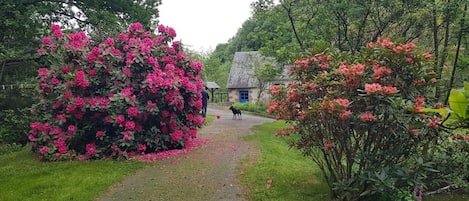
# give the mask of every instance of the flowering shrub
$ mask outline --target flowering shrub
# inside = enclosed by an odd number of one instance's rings
[[[140,154],[161,152],[165,150],[182,149],[187,141],[196,137],[197,129],[205,121],[198,115],[202,106],[200,92],[204,84],[199,76],[202,66],[200,62],[194,60],[184,53],[181,42],[172,40],[177,35],[172,28],[161,25],[158,28],[158,34],[154,35],[149,31],[144,31],[140,22],[129,26],[127,33],[122,33],[116,38],[109,38],[92,48],[90,40],[84,32],[64,34],[58,25],[51,25],[52,36],[43,38],[43,45],[37,52],[48,61],[45,67],[38,69],[39,90],[37,95],[40,101],[33,107],[33,113],[41,117],[42,121],[32,122],[29,139],[32,143],[34,151],[38,152],[43,160],[118,158],[125,158]]]
[[[282,119],[292,124],[290,128],[278,131],[277,135],[294,135],[292,145],[302,150],[305,155],[311,157],[322,171],[335,196],[342,200],[358,200],[385,190],[405,189],[411,191],[425,186],[417,180],[405,181],[412,172],[407,161],[424,153],[426,148],[437,140],[438,124],[432,124],[432,121],[441,121],[440,115],[423,115],[418,112],[429,103],[425,97],[432,83],[436,82],[434,72],[425,67],[430,57],[429,53],[417,54],[413,43],[403,44],[396,44],[388,39],[380,39],[376,42],[370,43],[356,55],[339,52],[327,51],[320,54],[297,60],[290,70],[293,81],[286,86],[273,86],[271,92],[273,99],[269,105],[268,112],[276,114],[277,119]]]

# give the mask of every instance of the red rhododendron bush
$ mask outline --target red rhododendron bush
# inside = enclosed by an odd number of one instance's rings
[[[41,117],[43,121],[31,123],[31,131],[29,138],[33,146],[33,151],[38,152],[42,160],[124,158],[147,153],[158,153],[167,150],[182,149],[188,141],[196,137],[197,129],[205,121],[198,115],[202,106],[200,93],[204,82],[198,77],[203,65],[186,55],[180,42],[173,40],[176,34],[172,28],[160,25],[156,36],[149,31],[144,31],[140,22],[129,26],[127,33],[120,34],[117,38],[108,38],[92,48],[90,40],[84,32],[72,33],[63,33],[58,25],[51,25],[51,36],[42,38],[43,46],[37,51],[48,63],[38,71],[39,88],[37,96],[39,101],[33,108],[33,114]]]
[[[317,164],[322,171],[335,196],[341,200],[361,200],[376,193],[391,191],[398,192],[404,189],[408,192],[420,191],[425,187],[418,169],[430,165],[417,158],[425,155],[433,144],[438,142],[439,123],[443,120],[438,114],[424,114],[419,111],[425,107],[433,107],[427,97],[430,93],[436,76],[429,61],[431,56],[427,53],[417,53],[414,43],[396,44],[388,39],[379,39],[354,55],[329,50],[320,54],[297,60],[291,70],[292,81],[285,86],[272,86],[271,91],[273,99],[269,106],[269,112],[276,114],[277,119],[282,119],[292,124],[290,128],[278,131],[276,135],[289,135],[292,140],[291,145],[300,149]]]

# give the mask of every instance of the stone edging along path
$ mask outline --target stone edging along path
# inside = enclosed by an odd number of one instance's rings
[[[244,114],[242,120],[233,120],[231,111],[226,107],[209,105],[208,114],[217,115],[221,117],[214,120],[211,124],[200,129],[198,134],[199,138],[206,139],[208,141],[197,148],[187,153],[175,156],[165,160],[151,163],[146,167],[113,186],[106,192],[95,200],[98,201],[121,201],[125,200],[146,201],[240,201],[246,200],[244,190],[237,178],[241,171],[241,167],[240,160],[247,157],[254,157],[258,154],[258,150],[247,142],[241,139],[242,136],[253,134],[250,129],[252,126],[274,121],[273,119]]]

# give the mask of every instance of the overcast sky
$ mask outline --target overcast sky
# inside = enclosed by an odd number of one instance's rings
[[[197,51],[209,51],[214,50],[217,44],[221,43],[225,43],[236,34],[237,30],[241,27],[243,22],[251,16],[250,4],[256,0],[162,0],[162,5],[158,7],[160,16],[159,19],[160,24],[174,28],[177,34],[176,40],[180,40],[188,48]]]

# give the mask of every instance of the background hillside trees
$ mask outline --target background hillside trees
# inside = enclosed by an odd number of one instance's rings
[[[252,16],[243,24],[234,37],[230,39],[228,43],[219,45],[209,57],[222,57],[220,62],[231,62],[235,51],[259,51],[265,56],[273,56],[280,62],[285,64],[291,63],[300,57],[320,52],[325,49],[331,48],[350,52],[354,54],[361,48],[365,47],[368,42],[387,37],[395,41],[404,43],[413,42],[423,49],[429,50],[433,57],[434,71],[440,76],[439,83],[435,88],[433,97],[443,102],[452,87],[460,87],[467,78],[468,55],[469,39],[467,17],[467,12],[464,8],[469,2],[462,0],[385,0],[371,1],[349,0],[345,1],[323,0],[306,0],[302,1],[292,0],[283,0],[276,2],[269,0],[258,0],[252,4]],[[449,82],[453,79],[452,86]]]
[[[51,23],[58,23],[70,29],[79,27],[86,30],[94,36],[103,35],[103,39],[113,33],[117,33],[123,30],[132,22],[141,22],[147,28],[155,28],[158,14],[157,6],[161,4],[161,0],[140,0],[136,1],[124,0],[105,0],[79,1],[57,0],[4,0],[0,2],[0,16],[2,19],[0,22],[0,64],[2,69],[0,75],[0,83],[6,83],[3,76],[7,74],[15,74],[16,71],[8,68],[20,68],[18,65],[35,57],[36,50],[40,42],[39,37],[45,33]],[[29,73],[35,72],[35,68],[30,72],[31,68],[21,67],[21,74],[28,74],[32,77],[35,77]],[[32,63],[25,66],[31,67]]]

